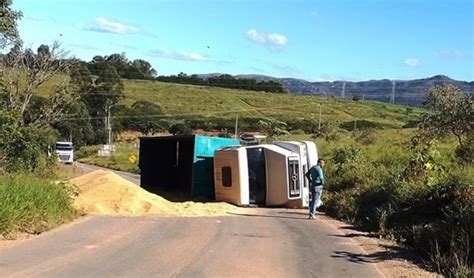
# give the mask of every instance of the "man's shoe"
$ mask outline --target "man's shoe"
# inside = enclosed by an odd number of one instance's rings
[[[314,216],[313,215],[309,215],[309,219],[308,217],[309,220],[314,219]]]

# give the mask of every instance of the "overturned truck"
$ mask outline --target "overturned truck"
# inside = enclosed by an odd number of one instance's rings
[[[253,205],[296,207],[307,207],[309,203],[309,187],[304,175],[308,169],[317,163],[318,157],[316,146],[313,142],[305,141],[281,141],[264,145],[230,147],[217,150],[214,157],[214,179],[216,200],[223,201],[243,206]]]

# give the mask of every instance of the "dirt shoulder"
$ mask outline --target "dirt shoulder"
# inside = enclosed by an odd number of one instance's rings
[[[334,219],[328,216],[322,214],[318,215],[319,219],[326,224],[332,226],[340,231],[347,237],[355,241],[366,253],[361,255],[357,259],[362,261],[374,263],[386,277],[443,277],[436,273],[430,272],[424,269],[419,266],[422,262],[420,258],[410,249],[400,246],[394,242],[387,240],[374,237],[368,233],[355,230],[351,225]]]

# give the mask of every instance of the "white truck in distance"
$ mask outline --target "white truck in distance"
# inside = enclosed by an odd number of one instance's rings
[[[74,147],[72,142],[61,141],[57,141],[55,145],[55,152],[60,162],[68,164],[72,164],[74,160]]]

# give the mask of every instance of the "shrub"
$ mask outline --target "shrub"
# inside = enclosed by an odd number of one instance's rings
[[[463,164],[473,164],[474,162],[474,130],[469,134],[468,139],[468,143],[464,145],[458,145],[455,150],[455,155],[458,160]]]
[[[97,152],[97,147],[95,146],[82,146],[84,147],[80,147],[79,149],[74,151],[74,155],[76,159],[79,159],[89,157],[96,154]]]
[[[293,135],[304,135],[306,134],[304,130],[298,129],[296,130],[292,130],[291,133]]]
[[[28,171],[40,171],[47,170],[51,161],[47,159],[47,148],[49,143],[54,142],[54,132],[49,128],[45,128],[41,129],[34,126],[24,126],[18,121],[18,117],[4,113],[0,113],[0,168],[7,172]]]
[[[318,138],[323,138],[327,141],[333,141],[338,140],[341,136],[343,132],[343,130],[341,130],[337,127],[337,123],[334,123],[330,122],[328,123],[324,123],[322,124],[320,129],[315,132],[312,136],[313,139]]]
[[[342,123],[339,127],[348,131],[352,131],[358,129],[383,129],[387,127],[382,124],[366,120],[353,120],[355,121],[350,121]]]
[[[361,131],[356,133],[355,132],[357,142],[363,145],[369,145],[375,143],[376,139],[376,135],[373,129],[365,129]]]
[[[171,125],[168,131],[172,134],[175,135],[191,135],[193,131],[188,125],[181,123]]]

